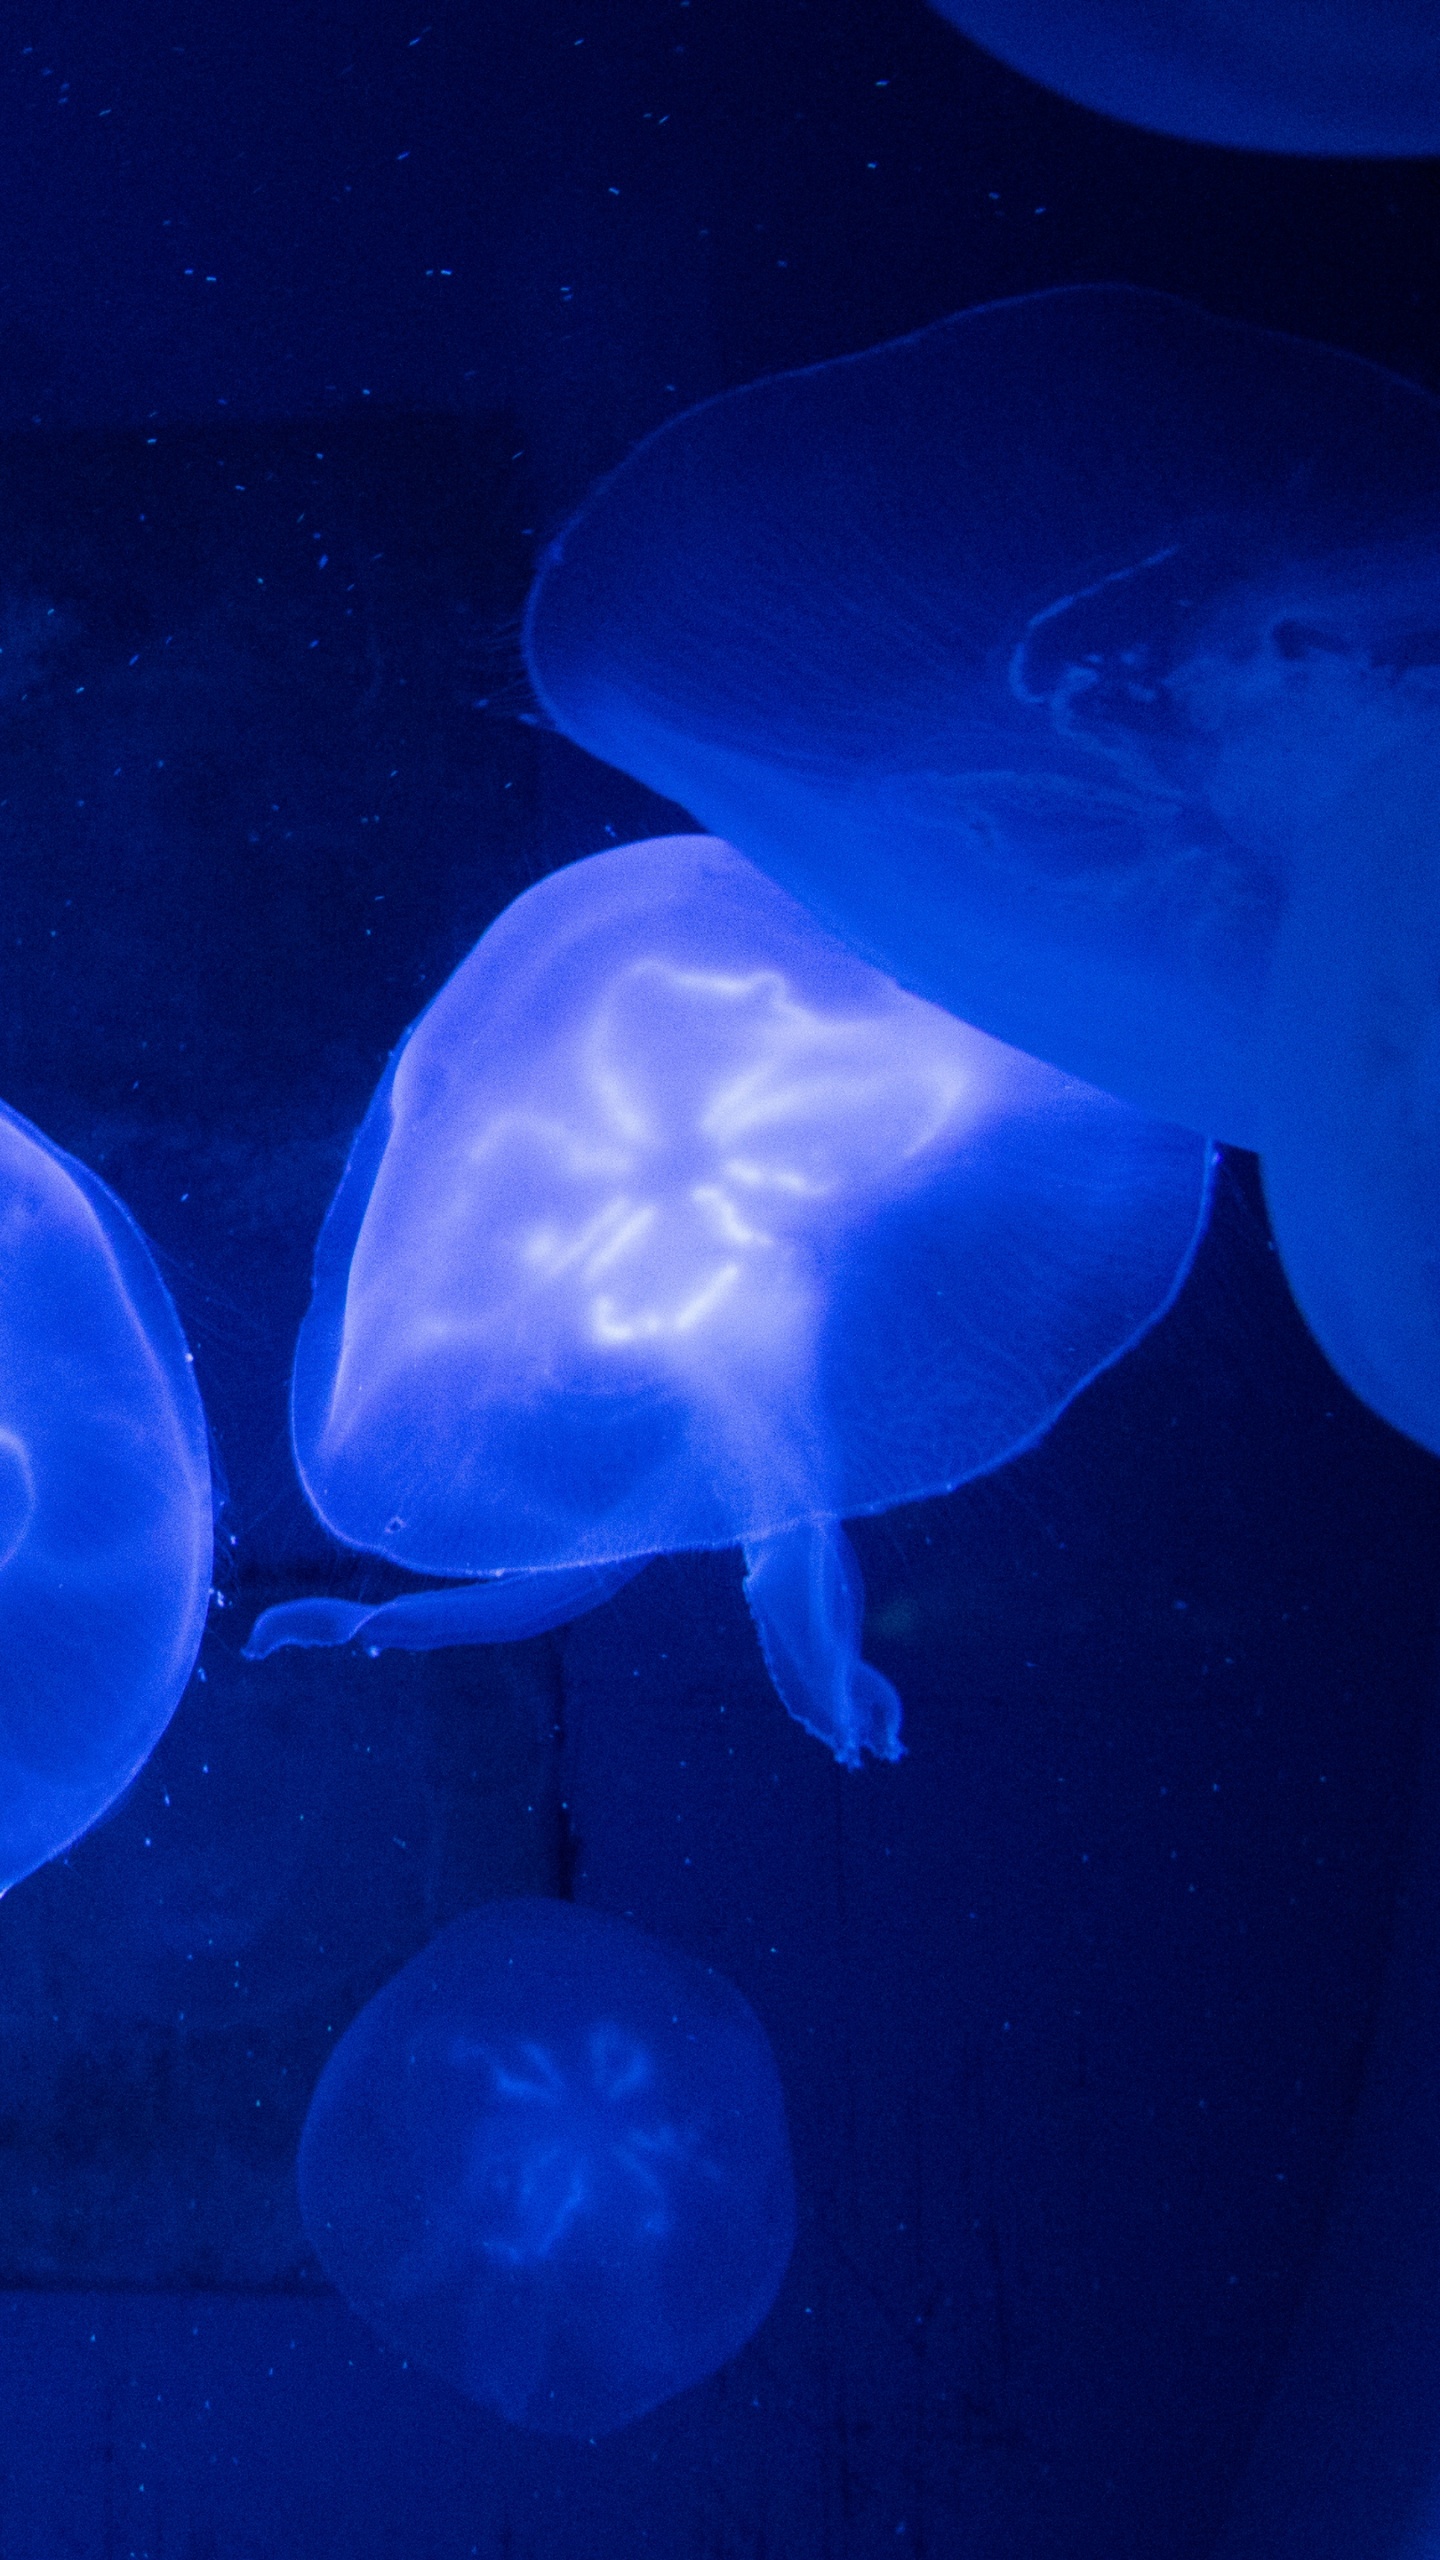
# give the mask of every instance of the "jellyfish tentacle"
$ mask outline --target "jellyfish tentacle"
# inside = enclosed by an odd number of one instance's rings
[[[260,1614],[242,1651],[247,1660],[261,1660],[284,1646],[341,1646],[363,1636],[369,1650],[429,1651],[457,1645],[516,1641],[560,1625],[599,1606],[644,1568],[644,1556],[605,1565],[520,1573],[449,1590],[407,1594],[387,1603],[370,1605],[317,1596],[277,1605]]]
[[[857,1556],[839,1521],[822,1517],[744,1544],[745,1592],[767,1669],[787,1712],[810,1733],[827,1744],[843,1767],[860,1767],[863,1752],[891,1762],[905,1756],[900,1737],[902,1705],[894,1685],[860,1655],[864,1584]]]

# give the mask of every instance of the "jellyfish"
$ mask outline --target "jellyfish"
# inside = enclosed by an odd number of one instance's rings
[[[1146,128],[1192,140],[1280,152],[1376,157],[1432,154],[1440,149],[1440,36],[1430,0],[1145,0],[932,0],[941,14],[1002,61],[1075,101]]]
[[[32,1872],[85,1832],[129,1784],[166,1726],[186,1685],[201,1641],[210,1583],[212,1514],[206,1428],[179,1322],[144,1241],[114,1194],[18,1115],[0,1104],[0,1869],[0,1892]]]
[[[990,1033],[1167,1119],[1262,1152],[1279,1246],[1303,1313],[1355,1391],[1430,1448],[1440,1448],[1440,1217],[1433,1196],[1436,1054],[1433,808],[1440,763],[1440,404],[1371,364],[1124,288],[1074,288],[981,308],[872,351],[726,394],[654,434],[599,489],[548,553],[528,613],[528,656],[539,696],[560,728],[721,831],[877,968]]]
[[[1170,1303],[1195,1247],[1208,1184],[1206,1145],[1024,1057],[898,987],[823,932],[797,903],[722,841],[684,836],[615,848],[547,876],[502,913],[399,1047],[362,1126],[322,1235],[292,1385],[292,1443],[309,1502],[338,1539],[426,1574],[475,1577],[466,1588],[412,1593],[380,1606],[313,1597],[264,1612],[246,1648],[255,1657],[286,1641],[437,1645],[521,1634],[592,1607],[656,1552],[742,1545],[748,1602],[782,1702],[845,1763],[899,1755],[899,1699],[859,1650],[863,1583],[841,1520],[951,1487],[1024,1447]]]
[[[1406,744],[1366,772],[1330,813],[1315,859],[1299,876],[1279,944],[1268,1020],[1269,1094],[1263,1167],[1271,1219],[1292,1290],[1324,1352],[1356,1393],[1395,1427],[1440,1454],[1440,869],[1436,857],[1440,772],[1439,730],[1417,747]]]
[[[619,1919],[565,1902],[521,1898],[493,1903],[455,1920],[367,2004],[326,2063],[301,2134],[299,2184],[304,2223],[325,2272],[356,2313],[403,2353],[519,2426],[583,2438],[610,2432],[708,2377],[738,2353],[771,2310],[795,2238],[793,2177],[782,2092],[768,2040],[750,2005],[724,1977]]]

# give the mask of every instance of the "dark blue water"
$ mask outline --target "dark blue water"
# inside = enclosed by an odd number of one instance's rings
[[[779,1708],[756,1647],[736,1553],[662,1558],[603,1609],[529,1643],[410,1656],[239,1653],[257,1611],[309,1592],[383,1601],[402,1577],[329,1545],[295,1484],[285,1397],[315,1235],[392,1045],[505,903],[558,864],[689,819],[538,725],[517,636],[534,558],[596,477],[665,417],[756,374],[857,350],[966,306],[1059,283],[1121,279],[1365,355],[1440,389],[1436,165],[1267,158],[1133,132],[1030,87],[913,0],[530,0],[530,6],[74,0],[13,15],[0,33],[0,1097],[104,1177],[148,1234],[194,1351],[223,1496],[208,1636],[175,1722],[117,1812],[0,1907],[0,2555],[21,2560],[880,2560],[1418,2560],[1440,2544],[1440,2192],[1434,1639],[1440,1472],[1340,1387],[1294,1311],[1269,1240],[1253,1158],[1227,1153],[1198,1264],[1172,1313],[1023,1459],[954,1495],[857,1524],[869,1656],[905,1696],[907,1759],[845,1772]],[[592,2446],[511,2427],[387,2350],[330,2290],[304,2234],[293,2175],[301,2122],[328,2053],[367,2000],[451,1919],[501,1894],[552,1894],[631,1920],[737,1986],[774,2049],[795,2151],[797,2246],[774,2311],[719,2374]]]

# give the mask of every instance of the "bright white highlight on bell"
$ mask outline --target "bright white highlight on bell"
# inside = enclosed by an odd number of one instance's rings
[[[558,1360],[642,1355],[694,1380],[709,1362],[797,1356],[821,1311],[816,1254],[879,1200],[909,1188],[931,1158],[959,1146],[1004,1093],[1003,1050],[875,976],[868,1008],[843,1010],[806,1000],[777,968],[737,974],[679,966],[662,952],[622,957],[535,1055],[491,1066],[525,1088],[525,1104],[462,1115],[451,1137],[417,1157],[393,1146],[376,1184],[352,1266],[326,1439],[334,1446],[359,1424],[382,1383],[414,1361],[503,1344],[512,1360],[548,1374]],[[396,1142],[425,1117],[432,1079],[423,1045],[400,1059],[390,1111]]]

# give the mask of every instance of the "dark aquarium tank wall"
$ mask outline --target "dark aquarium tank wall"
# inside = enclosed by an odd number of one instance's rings
[[[1440,2549],[1440,170],[1440,28],[1416,0],[431,0],[26,0],[0,32],[0,2560],[1432,2560]]]

